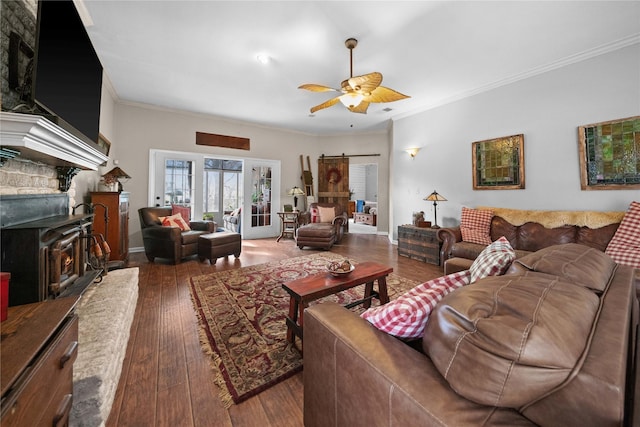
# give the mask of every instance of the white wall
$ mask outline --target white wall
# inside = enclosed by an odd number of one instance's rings
[[[202,115],[163,110],[145,106],[120,103],[116,104],[111,159],[119,160],[119,166],[133,177],[125,185],[125,190],[131,192],[130,243],[131,248],[143,247],[137,210],[147,205],[149,149],[154,149],[213,154],[242,158],[273,159],[282,161],[281,187],[282,201],[273,201],[277,206],[294,201],[292,197],[286,196],[286,191],[295,185],[302,186],[301,176],[300,155],[304,155],[305,169],[309,155],[314,183],[314,193],[317,194],[317,160],[320,155],[362,154],[373,152],[383,153],[383,157],[376,158],[382,165],[378,168],[388,176],[388,137],[386,132],[356,136],[348,134],[343,136],[321,137],[275,129]],[[195,145],[195,132],[203,132],[249,138],[251,150],[243,150]],[[388,194],[388,185],[384,184],[384,192]]]
[[[462,206],[491,206],[527,209],[568,210],[625,211],[632,200],[640,200],[640,190],[582,191],[580,187],[577,128],[582,125],[640,115],[640,45],[635,45],[530,78],[402,119],[394,121],[391,146],[392,194],[392,221],[393,239],[397,239],[397,225],[411,223],[413,211],[425,210],[425,220],[433,220],[433,205],[421,200],[435,189],[449,200],[438,205],[438,224],[447,226],[458,225]],[[471,142],[524,133],[524,148],[526,188],[522,190],[472,190]],[[422,149],[413,160],[402,150],[419,145]]]
[[[89,202],[88,198],[90,192],[98,190],[98,184],[102,175],[110,170],[114,167],[112,160],[113,145],[114,119],[115,99],[117,98],[105,73],[103,81],[101,96],[100,121],[100,133],[112,143],[112,150],[110,153],[110,158],[106,165],[98,168],[98,171],[81,171],[74,177],[69,194],[72,205],[84,202]]]

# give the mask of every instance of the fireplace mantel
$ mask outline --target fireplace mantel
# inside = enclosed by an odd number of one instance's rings
[[[10,157],[12,153],[3,149],[8,149],[19,152],[19,157],[48,164],[53,166],[78,168],[88,170],[96,170],[108,160],[107,156],[95,148],[46,118],[39,115],[5,112],[0,112],[0,157]]]

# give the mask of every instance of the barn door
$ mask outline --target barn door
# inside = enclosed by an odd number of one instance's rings
[[[322,156],[318,161],[318,202],[329,203],[335,203],[341,205],[344,211],[348,213],[349,189],[349,159],[346,157],[326,157]]]

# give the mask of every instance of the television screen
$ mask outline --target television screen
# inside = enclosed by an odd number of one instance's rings
[[[38,27],[34,73],[33,96],[34,101],[50,113],[65,122],[61,122],[54,118],[54,122],[82,139],[97,143],[99,131],[100,105],[102,82],[102,66],[90,40],[80,17],[72,0],[59,1],[42,0],[38,1]],[[69,130],[67,124],[74,128]]]

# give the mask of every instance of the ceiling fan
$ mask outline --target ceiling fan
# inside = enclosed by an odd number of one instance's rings
[[[340,102],[344,105],[352,112],[366,114],[368,108],[370,103],[382,103],[391,102],[407,98],[408,96],[386,87],[380,85],[383,78],[382,74],[378,72],[374,72],[359,76],[353,76],[353,50],[357,45],[358,41],[354,38],[350,38],[345,41],[345,46],[350,50],[350,78],[341,82],[341,89],[335,89],[327,86],[316,84],[302,84],[298,89],[305,89],[314,92],[342,92],[342,94],[310,109],[312,114],[319,110],[330,107]]]

